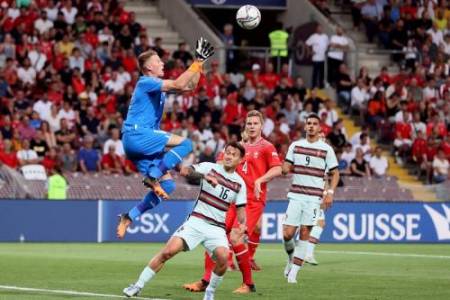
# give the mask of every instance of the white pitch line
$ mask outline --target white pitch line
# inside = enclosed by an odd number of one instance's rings
[[[399,257],[409,257],[420,258],[443,259],[450,259],[450,256],[442,255],[419,254],[411,253],[403,253],[381,252],[374,252],[354,251],[350,251],[328,250],[318,250],[315,252],[326,254],[333,254],[356,255],[369,255],[376,256]],[[259,249],[256,251],[269,252],[274,252],[283,251],[280,247],[280,250],[272,249]]]
[[[49,293],[56,294],[67,295],[82,296],[97,297],[114,298],[118,298],[123,299],[127,296],[122,295],[118,295],[104,294],[87,292],[83,292],[68,290],[60,290],[42,289],[22,287],[4,285],[0,285],[0,289],[8,290],[12,290],[28,292]],[[167,300],[169,299],[152,298],[138,297],[134,297],[131,299],[150,300]]]

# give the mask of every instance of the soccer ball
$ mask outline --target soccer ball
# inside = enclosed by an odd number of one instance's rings
[[[261,20],[261,15],[259,10],[257,7],[250,5],[244,5],[238,9],[236,16],[236,20],[239,26],[245,29],[250,30],[256,28],[259,24]]]

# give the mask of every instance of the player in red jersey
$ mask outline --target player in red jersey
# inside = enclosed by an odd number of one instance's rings
[[[236,235],[232,229],[237,226],[236,215],[236,208],[230,209],[227,214],[226,225],[227,232],[229,232],[229,240],[236,257],[243,279],[243,284],[233,292],[238,293],[248,293],[256,291],[252,278],[251,267],[250,261],[259,243],[260,234],[259,223],[266,204],[267,183],[274,178],[281,175],[281,162],[275,147],[269,142],[262,137],[263,115],[259,112],[255,110],[249,112],[246,117],[245,131],[249,140],[243,143],[246,151],[246,156],[237,169],[238,174],[244,179],[247,189],[247,203],[246,207],[247,223],[248,247],[246,242],[245,235]],[[205,290],[214,267],[214,263],[207,254],[205,257],[205,272],[202,280],[190,284],[186,284],[182,287],[193,292],[200,292]],[[219,155],[218,160],[222,160]]]

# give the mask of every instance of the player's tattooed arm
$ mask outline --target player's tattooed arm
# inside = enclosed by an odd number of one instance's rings
[[[192,167],[181,167],[180,174],[181,175],[190,179],[194,181],[205,179],[208,182],[213,186],[215,187],[218,184],[217,179],[211,176],[202,174],[202,173],[195,171],[196,170]]]
[[[186,87],[183,91],[191,91],[195,90],[198,84],[200,77],[200,73],[196,73],[192,79],[191,79]]]
[[[291,172],[292,164],[293,166],[292,162],[288,161],[284,161],[282,167],[282,175],[287,175]]]

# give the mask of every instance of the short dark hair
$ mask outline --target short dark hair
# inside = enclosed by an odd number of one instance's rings
[[[307,116],[306,121],[311,118],[317,119],[320,123],[321,119],[320,118],[317,114],[313,113],[311,114],[310,114]]]
[[[241,158],[245,156],[245,149],[240,143],[236,142],[230,142],[226,144],[225,149],[229,148],[227,147],[232,147],[238,149],[240,153],[240,156]]]

